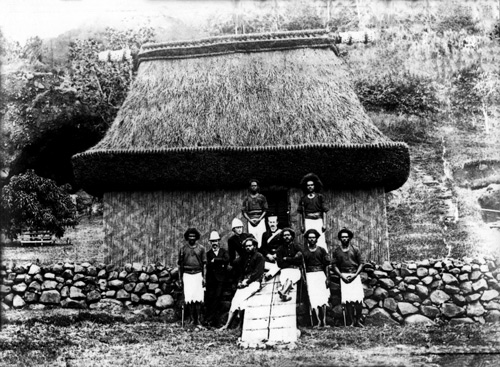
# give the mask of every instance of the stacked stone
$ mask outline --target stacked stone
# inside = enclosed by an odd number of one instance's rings
[[[115,305],[128,308],[138,305],[150,305],[157,315],[162,312],[171,314],[170,309],[174,307],[175,283],[178,273],[176,269],[168,268],[161,264],[144,266],[139,263],[127,264],[121,269],[117,269],[112,265],[99,264],[93,265],[87,262],[81,264],[67,263],[58,263],[51,266],[41,266],[33,264],[9,266],[2,264],[0,271],[1,280],[0,291],[2,298],[1,306],[5,310],[12,308],[17,309],[41,309],[54,306],[69,308],[91,309],[108,308],[103,305]]]
[[[407,324],[420,323],[432,323],[438,320],[454,323],[473,323],[498,322],[500,318],[500,270],[493,258],[465,258],[460,260],[449,259],[439,260],[427,260],[405,263],[386,262],[381,265],[368,264],[361,275],[365,292],[365,311],[368,323],[376,324],[393,323]],[[59,263],[49,266],[42,266],[35,264],[8,266],[4,263],[0,268],[0,287],[1,305],[2,309],[43,309],[49,307],[58,307],[88,309],[130,309],[153,315],[161,315],[172,321],[176,318],[175,301],[180,291],[176,285],[178,271],[159,264],[144,266],[140,263],[128,264],[119,269],[112,265],[94,264]],[[342,319],[338,284],[332,283],[332,300],[335,318]],[[307,314],[299,305],[298,315]],[[231,293],[225,293],[227,304],[231,298]]]
[[[397,323],[404,324],[424,323],[431,324],[437,320],[448,321],[452,324],[463,323],[473,323],[498,322],[500,318],[500,272],[493,258],[465,258],[461,260],[448,259],[442,260],[426,260],[401,264],[386,262],[381,265],[368,266],[362,277],[364,285],[365,297],[369,322],[375,323]]]

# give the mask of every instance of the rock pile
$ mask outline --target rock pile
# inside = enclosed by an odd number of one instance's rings
[[[121,269],[117,269],[112,265],[101,264],[93,265],[87,262],[82,264],[64,263],[59,263],[49,266],[41,266],[34,264],[8,266],[3,263],[0,269],[0,276],[2,280],[0,291],[2,298],[1,306],[5,310],[12,308],[42,309],[57,306],[66,308],[95,309],[109,309],[126,307],[140,304],[152,306],[148,308],[157,314],[163,313],[173,316],[174,299],[176,288],[175,281],[177,277],[177,270],[160,264],[144,266],[139,263],[127,264]]]
[[[397,322],[406,324],[423,323],[431,324],[436,320],[448,321],[453,324],[460,323],[473,323],[498,322],[500,318],[500,270],[493,258],[465,258],[461,260],[448,259],[440,260],[426,260],[401,264],[386,262],[380,265],[367,266],[362,276],[364,286],[367,321],[373,324]]]
[[[361,275],[365,293],[365,306],[364,311],[367,316],[367,323],[375,324],[396,323],[404,324],[425,323],[431,324],[437,320],[447,321],[451,323],[500,322],[500,270],[493,258],[465,258],[460,260],[452,259],[437,260],[433,259],[404,263],[385,262],[381,264],[367,264]],[[83,263],[59,263],[49,266],[34,264],[8,266],[4,263],[0,268],[0,292],[2,309],[40,309],[55,307],[108,310],[132,309],[141,306],[138,312],[154,315],[160,315],[174,321],[179,307],[178,297],[180,290],[176,284],[178,271],[159,263],[145,266],[139,263],[127,264],[120,269],[112,265]],[[335,317],[342,319],[338,282],[333,281],[331,287],[333,310]],[[228,307],[232,292],[226,292],[226,301],[222,303]],[[303,306],[298,305],[298,315],[304,313]]]

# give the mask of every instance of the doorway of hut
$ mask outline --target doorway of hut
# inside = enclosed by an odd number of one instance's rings
[[[261,193],[266,197],[268,204],[268,215],[274,215],[278,217],[278,228],[282,229],[290,226],[289,216],[289,203],[288,192],[286,188],[278,187],[266,187],[261,189]],[[269,229],[267,225],[267,219],[266,222],[266,228]]]

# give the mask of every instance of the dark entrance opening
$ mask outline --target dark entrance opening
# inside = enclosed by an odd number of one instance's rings
[[[271,187],[267,188],[262,188],[261,193],[266,197],[268,204],[268,215],[276,215],[278,218],[278,227],[282,229],[282,228],[289,227],[289,208],[288,191],[286,188],[278,187]],[[266,225],[267,227],[267,220]]]

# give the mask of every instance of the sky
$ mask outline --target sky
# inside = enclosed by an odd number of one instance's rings
[[[234,6],[232,1],[228,0],[147,0],[0,0],[0,27],[5,37],[12,40],[16,40],[22,43],[28,38],[36,35],[42,38],[55,37],[64,32],[97,19],[105,19],[111,25],[121,19],[136,16],[139,12],[143,16],[151,16],[168,15],[188,23],[195,22],[206,18],[208,14],[216,12],[226,12]]]

